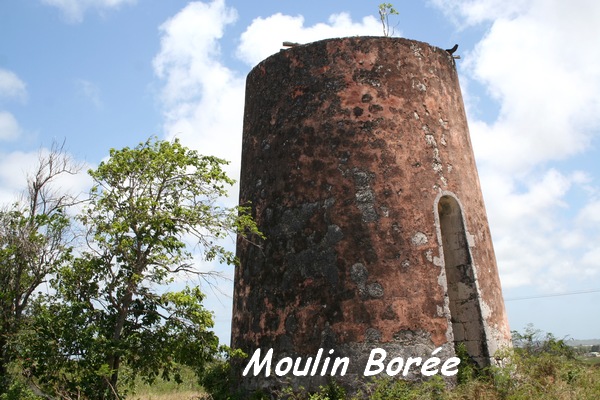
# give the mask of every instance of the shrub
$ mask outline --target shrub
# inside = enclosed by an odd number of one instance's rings
[[[572,400],[593,400],[600,399],[600,368],[586,363],[576,358],[573,349],[563,340],[528,327],[524,334],[513,332],[516,347],[502,350],[494,356],[500,364],[481,369],[471,360],[463,346],[456,346],[456,354],[461,359],[456,387],[449,387],[440,375],[432,376],[429,380],[421,382],[412,382],[389,378],[376,378],[350,399],[395,400],[468,400],[474,399],[487,400],[518,400],[541,399]],[[279,398],[294,400],[335,400],[348,398],[339,386],[332,384],[322,388],[316,393],[308,393],[304,390],[295,390],[289,387],[277,392]]]
[[[0,400],[36,400],[40,398],[33,393],[26,385],[19,381],[14,381],[10,386],[6,392],[0,395]]]

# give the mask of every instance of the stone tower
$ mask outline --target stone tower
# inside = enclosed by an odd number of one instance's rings
[[[482,366],[491,363],[494,352],[511,341],[493,248],[471,144],[454,58],[446,51],[422,42],[396,38],[356,37],[321,41],[281,51],[258,64],[247,77],[240,197],[241,205],[250,201],[257,223],[267,238],[257,246],[240,240],[236,251],[242,263],[236,268],[231,345],[252,355],[256,349],[273,350],[273,362],[284,357],[314,357],[320,349],[349,358],[351,364],[346,375],[334,378],[348,386],[355,385],[373,348],[385,349],[390,357],[430,357],[433,350],[441,347],[438,358],[453,357],[456,343],[464,343],[470,356]],[[327,376],[246,375],[242,386],[251,389],[291,384],[311,389],[325,382]],[[419,379],[417,370],[406,379]]]

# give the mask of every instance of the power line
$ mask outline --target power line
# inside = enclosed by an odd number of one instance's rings
[[[586,290],[570,292],[551,294],[535,296],[524,297],[520,297],[505,299],[505,302],[512,301],[527,300],[532,299],[545,298],[565,296],[572,295],[592,293],[596,293],[600,292],[600,289],[589,289],[591,290]]]

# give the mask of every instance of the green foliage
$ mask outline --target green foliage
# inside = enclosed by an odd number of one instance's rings
[[[204,296],[198,287],[187,286],[180,290],[162,290],[180,275],[206,276],[194,263],[192,248],[201,250],[204,260],[232,264],[236,262],[234,254],[222,246],[221,239],[238,234],[260,235],[246,208],[220,206],[218,202],[233,182],[221,168],[226,162],[214,157],[202,156],[178,143],[151,139],[131,149],[111,150],[109,159],[90,172],[95,183],[86,206],[78,220],[86,231],[87,250],[81,250],[70,264],[60,266],[51,282],[54,293],[39,298],[32,308],[30,327],[22,332],[22,343],[29,344],[20,350],[24,367],[28,369],[47,393],[68,398],[107,399],[124,398],[138,375],[150,384],[156,379],[181,381],[181,366],[187,366],[199,375],[219,351],[218,339],[210,329],[213,325],[213,315],[202,306]]]
[[[75,173],[78,167],[73,165],[60,147],[53,146],[49,154],[40,156],[37,170],[28,178],[27,187],[23,200],[0,209],[0,296],[0,394],[7,392],[10,382],[8,367],[16,357],[15,343],[17,334],[27,322],[27,308],[38,287],[48,280],[49,276],[57,272],[58,268],[71,260],[71,236],[69,232],[70,222],[65,210],[75,201],[69,196],[52,189],[51,185],[59,175]]]
[[[395,9],[391,3],[381,3],[378,8],[379,15],[383,30],[383,35],[387,37],[394,35],[394,28],[390,27],[390,23],[389,21],[390,15],[399,15],[398,11]]]
[[[342,400],[346,398],[346,393],[345,389],[334,381],[330,381],[327,386],[321,387],[322,397],[316,398],[313,400]]]
[[[234,400],[242,397],[240,393],[236,393],[233,373],[232,368],[232,363],[247,358],[247,355],[238,349],[233,350],[228,347],[224,346],[221,349],[224,354],[225,358],[216,359],[210,363],[205,371],[200,377],[200,383],[208,393],[212,396],[213,400]]]
[[[460,342],[455,347],[455,351],[456,355],[460,360],[459,367],[458,365],[457,381],[459,384],[473,379],[477,377],[480,372],[480,368],[476,363],[470,356],[464,343]]]
[[[169,381],[158,379],[150,384],[146,382],[140,377],[137,378],[130,397],[134,399],[152,399],[157,400],[162,398],[167,399],[192,399],[197,400],[210,398],[202,388],[194,371],[190,368],[182,365],[180,375],[182,382],[177,382],[173,379]],[[191,396],[196,395],[195,398]]]
[[[4,393],[0,394],[0,400],[36,400],[41,399],[28,389],[22,382],[18,381],[13,381]]]
[[[463,382],[446,398],[453,399],[481,398],[498,399],[523,399],[542,398],[565,399],[594,399],[600,397],[600,369],[591,367],[574,358],[574,351],[562,340],[557,339],[551,334],[543,335],[541,331],[535,330],[532,326],[528,326],[524,333],[513,332],[513,340],[516,346],[511,349],[505,349],[497,353],[494,357],[502,363],[488,368]]]
[[[182,272],[187,266],[186,262],[191,256],[182,238],[186,235],[192,236],[202,250],[207,261],[215,259],[231,264],[235,261],[233,253],[224,249],[217,241],[239,231],[258,234],[256,227],[248,215],[247,208],[231,207],[219,207],[217,200],[226,195],[226,187],[234,183],[221,168],[226,162],[216,157],[199,155],[196,151],[185,148],[176,140],[172,142],[150,140],[133,149],[111,150],[109,161],[101,163],[96,171],[88,171],[96,183],[92,191],[89,208],[80,220],[89,227],[99,250],[112,250],[118,263],[135,268],[139,261],[136,257],[141,254],[146,264],[158,267],[152,277],[163,284],[167,272]],[[166,265],[176,267],[169,270]]]
[[[572,349],[549,333],[545,335],[529,326],[524,333],[513,332],[514,336],[518,344],[528,344],[527,346],[504,349],[494,355],[499,364],[483,369],[473,365],[464,348],[457,345],[457,354],[463,363],[467,364],[467,369],[459,370],[459,383],[455,385],[449,384],[438,374],[423,382],[411,382],[398,379],[380,377],[373,380],[355,395],[352,400],[366,399],[375,400],[467,400],[476,399],[499,400],[524,400],[544,398],[562,400],[594,400],[600,398],[600,368],[585,363],[573,357]],[[349,397],[333,395],[325,388],[312,394],[290,388],[285,388],[278,393],[280,398],[299,400],[311,399],[315,400],[336,399],[344,399]]]
[[[365,398],[377,400],[393,400],[430,399],[442,399],[446,391],[446,384],[440,376],[434,376],[423,382],[411,382],[403,380],[388,378],[379,378],[370,383],[365,389],[357,394],[353,399],[361,399]]]
[[[543,353],[566,357],[569,358],[574,358],[575,352],[573,348],[567,345],[564,339],[558,339],[550,333],[543,334],[543,332],[534,328],[532,324],[530,324],[525,328],[525,332],[521,333],[516,331],[511,332],[514,343],[517,351],[533,355]]]
[[[231,390],[231,367],[228,362],[221,360],[216,360],[207,366],[207,369],[201,377],[200,382],[206,391],[216,400],[225,400],[235,398],[230,392]]]
[[[345,389],[333,380],[324,386],[320,386],[318,391],[313,393],[307,392],[302,386],[296,390],[290,387],[286,387],[282,389],[277,393],[277,397],[289,400],[342,400],[347,398]]]

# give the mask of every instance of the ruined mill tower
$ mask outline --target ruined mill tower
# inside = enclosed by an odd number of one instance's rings
[[[256,349],[273,350],[273,362],[283,357],[314,357],[320,348],[351,359],[347,375],[335,378],[348,386],[361,379],[362,370],[372,348],[385,349],[390,357],[430,357],[432,350],[441,347],[438,358],[453,357],[456,343],[464,343],[470,356],[482,366],[490,363],[496,350],[511,341],[491,238],[471,143],[454,59],[448,52],[421,42],[397,38],[357,37],[321,41],[281,51],[258,64],[247,77],[240,196],[242,205],[250,201],[257,223],[267,238],[258,246],[239,240],[237,251],[241,264],[236,268],[231,346],[252,355]],[[314,388],[326,381],[322,376],[245,376],[242,386],[250,389],[270,387],[279,383]]]

